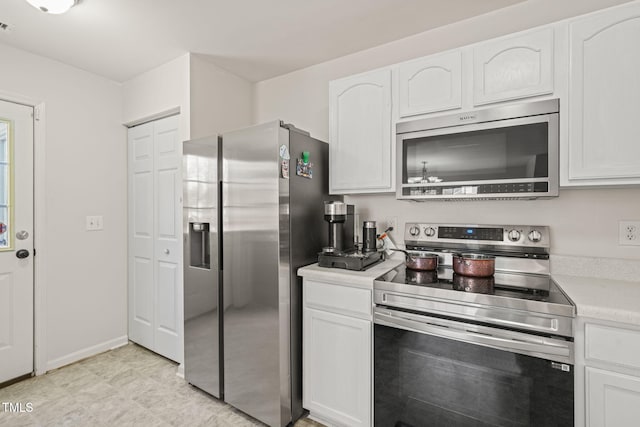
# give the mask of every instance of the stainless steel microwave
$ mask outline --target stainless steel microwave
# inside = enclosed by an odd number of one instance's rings
[[[416,120],[397,124],[397,199],[505,199],[551,197],[558,195],[559,100],[552,99]]]

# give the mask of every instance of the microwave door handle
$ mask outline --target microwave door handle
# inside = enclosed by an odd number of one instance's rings
[[[374,318],[374,323],[410,331],[452,339],[469,343],[482,345],[505,351],[513,351],[529,355],[536,355],[567,363],[572,363],[572,351],[570,343],[558,341],[554,342],[546,340],[544,344],[530,342],[481,333],[474,332],[464,329],[465,323],[451,322],[445,327],[426,322],[421,322],[397,312],[392,315],[376,312]],[[411,316],[419,319],[422,316]]]

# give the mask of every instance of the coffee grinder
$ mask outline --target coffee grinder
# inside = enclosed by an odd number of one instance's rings
[[[328,244],[318,256],[318,263],[320,267],[339,268],[353,270],[363,270],[383,259],[383,253],[375,250],[371,250],[371,245],[368,246],[368,251],[364,252],[359,251],[355,248],[354,231],[354,206],[346,204],[340,201],[332,201],[324,203],[324,218],[328,225]]]

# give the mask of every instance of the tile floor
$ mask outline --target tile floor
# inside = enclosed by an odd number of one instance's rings
[[[265,426],[263,424],[224,403],[198,390],[176,375],[177,365],[135,344],[131,343],[125,346],[50,372],[42,376],[34,377],[0,389],[0,427],[45,426],[120,427],[129,426],[159,427],[164,426],[221,426]],[[32,412],[9,412],[3,402],[22,403],[25,411],[31,402]],[[322,427],[320,423],[304,418],[295,423],[295,427]]]

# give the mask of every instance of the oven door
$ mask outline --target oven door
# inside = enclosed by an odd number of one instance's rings
[[[374,324],[374,424],[381,427],[458,426],[573,426],[574,414],[574,394],[573,359],[573,343],[561,339],[542,337],[517,332],[375,307]]]

